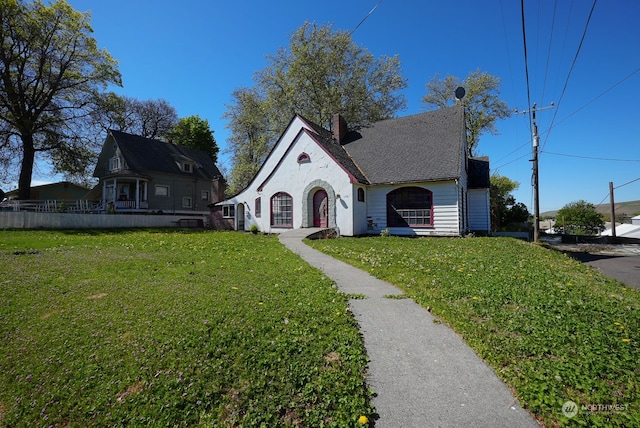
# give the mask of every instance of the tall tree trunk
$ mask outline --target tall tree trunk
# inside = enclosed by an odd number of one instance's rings
[[[31,195],[30,191],[34,164],[35,160],[35,150],[34,146],[33,135],[29,134],[22,134],[23,150],[23,159],[18,184],[18,199],[22,200],[26,200],[30,199]]]

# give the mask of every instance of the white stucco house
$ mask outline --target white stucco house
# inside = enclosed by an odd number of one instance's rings
[[[334,228],[343,236],[378,234],[385,229],[396,235],[420,235],[457,236],[473,231],[488,233],[490,229],[489,176],[489,162],[487,158],[469,158],[466,144],[464,110],[460,107],[450,107],[435,111],[381,121],[359,129],[349,130],[342,116],[334,115],[332,131],[327,130],[298,115],[294,116],[250,184],[238,194],[214,205],[234,230],[249,230],[254,224],[262,232],[278,233],[295,228],[319,227]]]

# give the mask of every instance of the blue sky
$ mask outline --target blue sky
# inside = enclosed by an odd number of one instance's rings
[[[596,5],[576,60],[576,56],[592,5],[592,0],[525,0],[525,17],[529,87],[527,91],[520,1],[510,0],[455,0],[451,1],[383,0],[318,1],[302,0],[240,0],[235,2],[214,0],[186,0],[182,2],[163,0],[68,0],[76,10],[92,12],[92,26],[99,46],[106,49],[119,61],[124,87],[115,89],[118,93],[144,100],[163,98],[176,108],[180,117],[197,114],[209,120],[219,147],[224,150],[228,133],[222,117],[234,88],[253,86],[252,75],[266,65],[265,57],[288,45],[289,35],[306,21],[333,25],[335,29],[352,31],[377,4],[376,8],[353,34],[353,40],[377,56],[398,54],[409,85],[405,92],[408,107],[397,116],[419,113],[426,110],[421,100],[425,93],[425,83],[436,74],[463,77],[477,68],[502,78],[501,98],[511,107],[526,110],[531,102],[543,107],[555,102],[556,108],[537,112],[540,135],[540,211],[559,209],[568,202],[583,199],[593,203],[608,202],[609,181],[614,182],[616,201],[640,200],[640,180],[626,184],[640,177],[640,148],[638,135],[640,79],[640,0],[601,0]],[[533,210],[531,179],[531,139],[528,115],[515,115],[496,124],[501,135],[481,137],[479,153],[490,157],[492,170],[521,183],[515,198]],[[33,180],[52,181],[44,166],[39,168]],[[219,163],[229,170],[229,158],[223,155]]]

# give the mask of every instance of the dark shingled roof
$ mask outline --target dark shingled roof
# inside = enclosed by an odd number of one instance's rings
[[[206,179],[213,179],[222,175],[209,155],[203,151],[196,149],[142,137],[115,130],[108,131],[120,149],[128,167],[128,171],[121,171],[120,174],[156,172]],[[192,172],[184,172],[179,165],[185,161],[195,162]]]
[[[355,164],[370,184],[378,184],[445,180],[459,178],[463,163],[461,158],[464,154],[465,133],[464,112],[462,107],[456,106],[414,115],[381,121],[355,131],[349,132],[341,144],[349,156],[349,160]]]
[[[352,175],[356,178],[357,181],[364,184],[369,184],[367,179],[342,146],[335,141],[331,132],[311,121],[301,116],[300,116],[313,130],[317,137],[316,141],[338,162]]]

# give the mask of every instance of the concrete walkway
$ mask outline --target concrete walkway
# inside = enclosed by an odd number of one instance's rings
[[[377,428],[474,427],[539,427],[534,419],[521,407],[508,388],[480,358],[448,327],[433,322],[432,315],[410,299],[391,299],[384,296],[403,294],[396,287],[311,248],[302,242],[303,238],[322,229],[296,229],[282,234],[278,237],[284,245],[336,282],[339,289],[345,293],[366,295],[366,299],[350,300],[350,307],[359,325],[370,360],[367,382],[376,394],[372,402],[379,417],[372,417]]]

